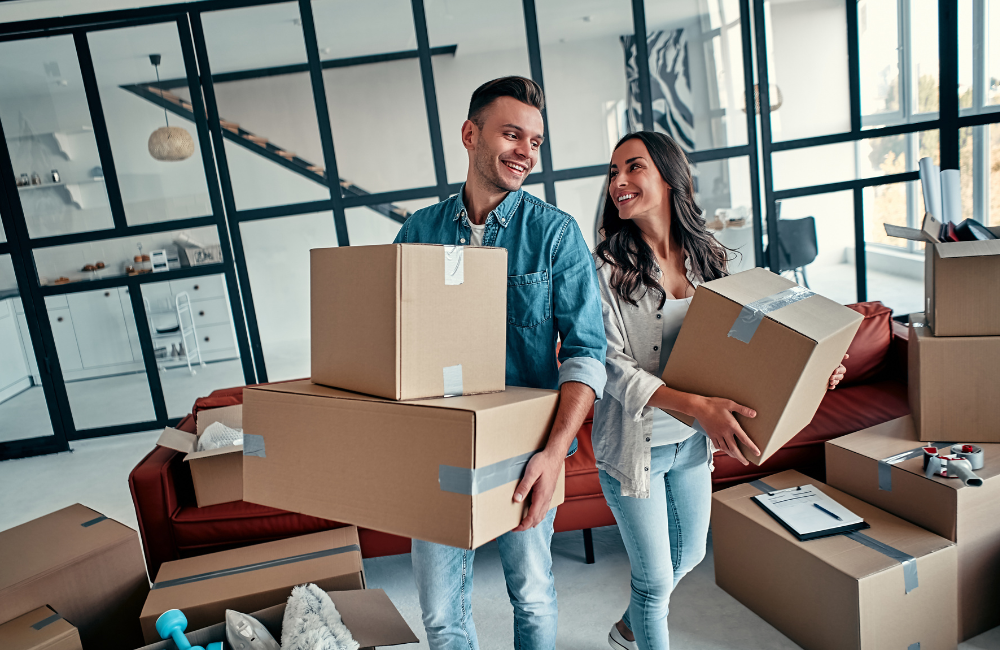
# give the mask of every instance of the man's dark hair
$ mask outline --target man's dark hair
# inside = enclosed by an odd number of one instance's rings
[[[541,111],[544,107],[544,95],[540,86],[532,80],[518,76],[509,76],[496,79],[485,83],[475,90],[471,98],[468,119],[477,125],[477,127],[482,128],[486,108],[495,100],[501,97],[511,97]]]

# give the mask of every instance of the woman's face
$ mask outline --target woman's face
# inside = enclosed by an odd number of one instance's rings
[[[669,209],[670,187],[664,180],[655,166],[643,141],[638,138],[632,138],[617,148],[613,154],[610,169],[609,194],[619,211],[620,218],[628,220],[655,218],[664,213],[664,208]]]

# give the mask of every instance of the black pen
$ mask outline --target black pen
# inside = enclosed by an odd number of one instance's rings
[[[829,515],[833,517],[839,521],[843,521],[842,518],[820,505],[816,503],[812,504],[817,508]]]

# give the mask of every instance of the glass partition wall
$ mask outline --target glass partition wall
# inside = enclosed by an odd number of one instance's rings
[[[0,121],[6,150],[0,158],[0,458],[64,450],[73,439],[160,428],[187,414],[194,400],[216,389],[309,376],[308,249],[389,243],[411,213],[458,192],[469,162],[459,137],[471,92],[486,80],[510,73],[532,77],[546,89],[546,141],[525,189],[575,216],[590,247],[598,242],[608,160],[617,140],[630,131],[653,128],[675,138],[691,160],[696,198],[715,237],[732,250],[731,271],[765,265],[840,301],[881,300],[900,313],[920,310],[922,246],[885,237],[883,223],[916,225],[924,212],[916,170],[921,156],[962,172],[965,209],[980,221],[999,224],[1000,99],[996,39],[999,11],[990,0],[774,0],[611,0],[603,3],[549,0],[443,2],[439,0],[210,0],[0,26]],[[791,269],[787,261],[804,249],[815,253]]]

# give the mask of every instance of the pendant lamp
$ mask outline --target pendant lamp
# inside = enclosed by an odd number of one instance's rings
[[[170,126],[166,108],[164,112],[166,126],[155,130],[150,136],[148,142],[148,149],[150,154],[154,159],[162,161],[180,161],[189,158],[194,152],[194,143],[191,135],[184,128],[176,126]],[[161,59],[160,54],[149,54],[150,60],[155,69],[158,85],[159,81],[158,67]]]

